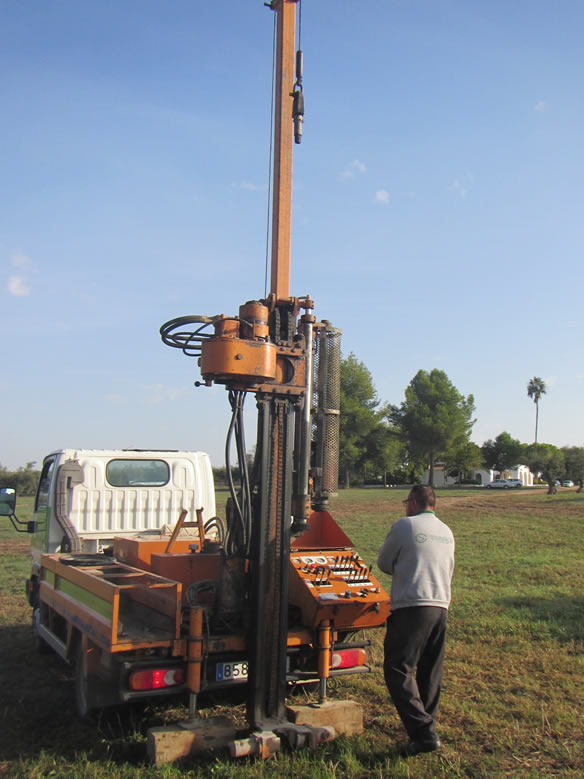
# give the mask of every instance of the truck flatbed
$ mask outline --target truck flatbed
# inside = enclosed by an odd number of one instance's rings
[[[106,564],[86,555],[48,554],[41,557],[40,599],[44,605],[76,627],[83,629],[95,644],[112,653],[134,649],[164,646],[172,647],[180,637],[180,623],[181,583],[112,560]]]

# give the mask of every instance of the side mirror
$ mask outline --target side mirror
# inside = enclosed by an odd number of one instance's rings
[[[15,513],[16,499],[16,490],[13,488],[0,488],[0,516],[11,516]]]
[[[17,532],[25,532],[33,534],[37,532],[37,522],[20,520],[15,516],[16,498],[16,490],[13,488],[0,488],[0,517],[5,516],[9,517],[10,521]]]

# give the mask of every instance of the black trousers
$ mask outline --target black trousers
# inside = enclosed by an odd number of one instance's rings
[[[424,606],[398,609],[389,616],[384,646],[384,677],[388,690],[403,724],[410,739],[420,741],[434,738],[436,731],[436,715],[441,689],[447,618],[447,610],[440,607]]]

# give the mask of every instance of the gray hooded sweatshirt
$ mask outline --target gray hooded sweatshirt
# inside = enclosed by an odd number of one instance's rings
[[[417,515],[400,519],[393,525],[378,554],[378,567],[384,572],[392,575],[391,596],[391,610],[415,606],[434,606],[448,609],[451,597],[451,581],[454,568],[454,556],[455,544],[453,535],[449,527],[437,518],[433,511],[426,510]]]

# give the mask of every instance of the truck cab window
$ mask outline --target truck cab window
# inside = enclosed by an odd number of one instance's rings
[[[45,461],[40,479],[35,502],[35,511],[48,506],[49,504],[49,497],[50,487],[54,469],[55,459]]]
[[[114,487],[160,487],[168,484],[170,477],[170,470],[167,462],[160,460],[124,459],[116,459],[108,462],[106,469],[106,478],[109,484]]]

